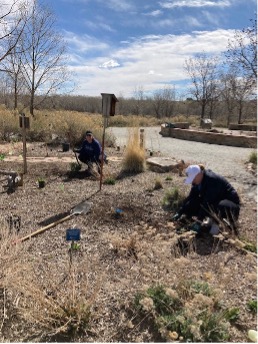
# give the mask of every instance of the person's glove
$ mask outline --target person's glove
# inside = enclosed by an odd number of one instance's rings
[[[171,219],[173,220],[171,221],[178,221],[180,219],[181,215],[182,214],[177,213],[173,215]]]
[[[78,153],[80,152],[80,149],[75,148],[74,147],[73,152]]]
[[[197,222],[194,222],[189,228],[189,230],[191,230],[197,233],[199,233],[201,230],[201,224]]]

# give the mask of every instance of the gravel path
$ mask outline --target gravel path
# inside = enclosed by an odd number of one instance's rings
[[[243,192],[248,196],[256,199],[256,190],[257,180],[246,168],[245,162],[248,160],[250,153],[255,150],[252,148],[245,148],[212,144],[183,140],[161,136],[159,133],[160,131],[160,127],[145,127],[145,147],[156,152],[160,151],[161,155],[175,158],[179,160],[182,159],[186,162],[195,163],[202,163],[202,164],[225,177],[238,189]],[[128,135],[131,132],[126,128],[113,127],[108,129],[117,139],[116,143],[122,147],[127,144]]]

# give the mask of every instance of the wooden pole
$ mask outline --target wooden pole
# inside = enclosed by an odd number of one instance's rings
[[[23,173],[26,174],[27,172],[27,168],[26,151],[26,135],[25,118],[25,114],[20,115],[22,116],[22,129],[23,145],[23,160],[24,166]]]
[[[105,139],[105,130],[108,125],[108,121],[111,103],[111,99],[109,94],[102,94],[102,105],[103,123],[103,127],[102,144],[101,163],[100,179],[100,183],[99,190],[101,191],[102,186],[103,174],[103,167],[104,157]]]
[[[144,129],[140,129],[140,148],[142,148],[142,150],[145,146],[144,131]]]
[[[102,145],[101,160],[100,178],[100,186],[99,190],[101,191],[102,186],[103,172],[103,166],[104,156],[104,152],[105,136],[105,118],[104,120],[104,125],[102,139]]]

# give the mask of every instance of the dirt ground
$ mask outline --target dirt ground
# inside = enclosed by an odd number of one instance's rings
[[[257,299],[257,285],[256,256],[241,249],[235,245],[207,236],[195,239],[195,246],[184,252],[176,249],[178,240],[174,224],[169,221],[171,214],[161,206],[166,191],[177,185],[182,192],[188,192],[188,186],[183,185],[184,176],[180,176],[176,173],[157,173],[148,169],[144,172],[136,175],[125,175],[121,173],[121,165],[124,152],[111,148],[107,148],[107,154],[111,157],[108,165],[104,165],[103,182],[108,179],[117,179],[114,185],[102,183],[101,191],[99,180],[86,174],[83,168],[78,174],[71,175],[70,162],[62,162],[61,157],[75,158],[72,152],[62,152],[60,147],[47,147],[42,143],[34,143],[27,146],[27,157],[57,157],[56,161],[48,162],[28,162],[28,170],[23,179],[23,186],[19,186],[13,193],[7,193],[3,181],[0,187],[1,207],[1,220],[4,224],[9,216],[20,217],[21,225],[17,236],[22,237],[67,215],[73,207],[86,200],[92,203],[89,213],[74,216],[46,231],[24,242],[28,256],[33,257],[38,266],[33,280],[48,280],[49,293],[62,284],[67,275],[71,257],[69,253],[71,242],[66,240],[66,229],[76,228],[81,230],[80,249],[72,256],[72,264],[79,271],[80,281],[87,283],[87,297],[94,297],[90,327],[85,333],[79,333],[73,338],[49,336],[40,334],[40,324],[35,317],[34,322],[25,321],[19,314],[13,315],[14,304],[8,308],[3,306],[4,295],[1,288],[0,298],[1,316],[0,338],[2,342],[43,341],[108,342],[149,342],[160,341],[155,330],[150,324],[137,321],[132,305],[136,293],[154,284],[173,285],[184,279],[194,279],[206,281],[222,292],[221,301],[225,307],[237,307],[240,311],[240,316],[230,329],[230,342],[246,342],[248,329],[256,329],[257,319],[245,308],[248,301]],[[257,213],[255,200],[240,195],[244,200],[239,221],[240,238],[245,241],[255,243],[257,238]],[[0,161],[1,171],[23,171],[23,161]],[[17,145],[2,145],[0,152],[18,156],[21,152],[21,146]],[[47,185],[39,190],[37,183],[38,177],[44,177]],[[162,188],[154,188],[157,181],[161,184]],[[231,233],[231,240],[235,239]]]

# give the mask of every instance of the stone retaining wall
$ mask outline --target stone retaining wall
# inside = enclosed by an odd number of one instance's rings
[[[241,124],[230,124],[229,127],[230,130],[236,130],[251,131],[257,131],[257,126],[253,125]]]
[[[257,136],[235,135],[218,133],[210,132],[200,131],[189,129],[168,128],[168,127],[161,126],[161,130],[160,134],[165,137],[171,137],[184,140],[194,141],[207,143],[212,144],[224,145],[240,147],[253,148],[257,148]]]

